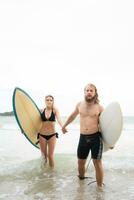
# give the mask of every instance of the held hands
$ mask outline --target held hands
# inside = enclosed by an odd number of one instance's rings
[[[62,130],[62,131],[64,135],[67,131],[67,130],[63,125]]]
[[[112,146],[108,148],[112,150],[113,148],[114,150],[114,146],[112,147]]]

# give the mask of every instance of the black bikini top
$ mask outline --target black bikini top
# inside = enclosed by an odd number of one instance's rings
[[[41,114],[41,117],[42,121],[49,121],[53,122],[57,120],[55,120],[55,115],[53,111],[53,109],[49,118],[46,118],[45,113],[46,108],[45,110],[44,108],[44,110]]]

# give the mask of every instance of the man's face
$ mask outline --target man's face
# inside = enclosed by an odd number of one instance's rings
[[[85,89],[84,94],[85,92],[85,100],[88,102],[92,102],[93,101],[96,94],[95,89],[93,86],[88,85]]]

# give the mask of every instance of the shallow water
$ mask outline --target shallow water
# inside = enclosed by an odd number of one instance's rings
[[[91,161],[86,174],[91,178],[84,180],[79,180],[77,176],[77,163],[76,152],[79,135],[78,127],[75,125],[71,127],[67,135],[60,134],[60,136],[57,142],[55,153],[55,169],[51,170],[48,165],[43,163],[40,155],[40,151],[29,143],[21,132],[20,132],[13,119],[3,119],[4,126],[1,127],[0,132],[0,200],[14,200],[12,199],[21,200],[36,200],[34,199],[43,200],[50,200],[54,199],[65,200],[114,200],[112,199],[121,200],[134,200],[134,182],[133,178],[134,170],[134,149],[133,145],[134,137],[134,133],[130,127],[130,124],[124,128],[123,132],[114,149],[103,154],[103,162],[105,174],[104,175],[104,181],[105,185],[103,191],[98,191],[96,187],[93,163]]]
[[[15,200],[24,199],[56,199],[76,200],[87,199],[100,200],[108,199],[110,200],[114,199],[118,200],[123,199],[127,199],[132,200],[134,197],[134,190],[133,169],[132,171],[121,169],[109,169],[105,168],[105,185],[103,191],[98,191],[96,187],[96,183],[89,184],[95,181],[94,173],[94,169],[91,163],[86,174],[91,178],[84,180],[79,180],[77,176],[77,170],[76,165],[77,163],[75,155],[63,155],[57,154],[55,158],[56,162],[55,170],[51,170],[47,165],[45,167],[43,164],[41,158],[27,161],[21,163],[13,166],[9,166],[1,173],[0,180],[1,180],[0,187],[0,199],[17,199]]]

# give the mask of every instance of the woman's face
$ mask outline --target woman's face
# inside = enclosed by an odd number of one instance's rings
[[[49,96],[45,98],[45,103],[47,107],[52,107],[54,102],[53,98]]]

